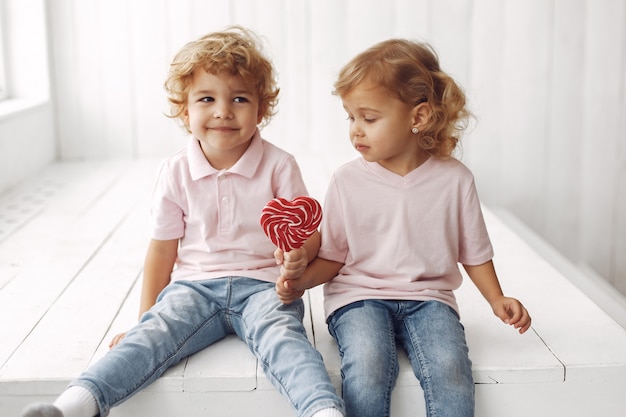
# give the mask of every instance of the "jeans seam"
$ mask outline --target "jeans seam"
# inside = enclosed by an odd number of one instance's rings
[[[421,383],[425,398],[427,415],[430,417],[435,417],[437,413],[432,407],[434,401],[431,383],[430,373],[427,362],[420,343],[419,342],[419,337],[413,334],[411,327],[406,325],[403,319],[403,324],[409,336],[410,348],[413,352],[413,353],[419,366],[421,377],[419,379]]]

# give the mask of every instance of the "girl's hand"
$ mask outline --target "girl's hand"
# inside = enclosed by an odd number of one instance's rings
[[[121,342],[122,339],[126,336],[126,332],[124,332],[116,335],[109,344],[109,348],[111,349]]]
[[[286,279],[281,275],[276,282],[276,292],[279,298],[283,304],[290,304],[299,298],[304,294],[304,290],[296,290],[290,289],[285,286]]]
[[[499,317],[504,323],[511,325],[516,329],[518,329],[520,334],[524,333],[531,327],[531,318],[528,312],[521,302],[514,298],[502,296],[491,303],[491,305],[495,315]]]

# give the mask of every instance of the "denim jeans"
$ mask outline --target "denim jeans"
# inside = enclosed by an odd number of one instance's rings
[[[118,345],[71,383],[88,389],[96,399],[102,417],[108,415],[110,408],[122,402],[154,381],[168,368],[190,355],[233,333],[241,338],[258,359],[267,377],[297,411],[298,416],[307,417],[324,408],[334,407],[343,411],[343,403],[331,383],[320,354],[309,342],[302,322],[304,308],[302,300],[284,306],[276,296],[274,284],[243,277],[228,277],[201,281],[175,281],[163,290],[156,303]]]
[[[464,330],[455,311],[446,304],[436,301],[413,301],[365,300],[352,303],[336,311],[329,319],[329,329],[338,344],[341,358],[342,385],[347,417],[389,417],[391,394],[399,371],[396,343],[403,347],[407,353],[414,372],[424,392],[427,417],[465,417],[474,415],[474,387]]]

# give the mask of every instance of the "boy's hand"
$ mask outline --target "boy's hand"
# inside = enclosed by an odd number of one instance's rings
[[[307,250],[302,247],[300,248],[285,252],[278,248],[274,253],[274,256],[277,264],[281,265],[280,275],[276,283],[276,291],[279,298],[284,304],[289,304],[302,296],[305,291],[294,290],[289,288],[289,280],[299,278],[304,272],[308,264]]]
[[[111,349],[115,347],[116,345],[120,343],[122,339],[126,336],[126,332],[124,332],[116,335],[109,344],[109,348]]]
[[[282,266],[280,276],[287,279],[298,278],[303,274],[308,264],[308,258],[306,249],[302,247],[297,249],[294,249],[288,252],[284,252],[280,249],[276,249],[274,256],[277,264]]]
[[[516,329],[518,329],[520,334],[524,333],[531,327],[531,318],[525,307],[517,299],[503,296],[495,300],[491,305],[495,315],[499,317],[504,323],[512,325]]]

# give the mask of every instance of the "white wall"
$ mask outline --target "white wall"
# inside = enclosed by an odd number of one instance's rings
[[[473,169],[483,201],[513,212],[576,263],[589,266],[626,293],[626,197],[626,0],[248,0],[223,1],[179,0],[48,0],[52,53],[53,79],[52,83],[61,156],[66,159],[96,157],[161,157],[184,144],[183,134],[172,121],[161,115],[167,109],[162,86],[169,59],[184,42],[232,23],[247,25],[265,37],[279,72],[282,91],[278,115],[264,133],[267,138],[293,152],[300,159],[314,194],[322,194],[329,174],[341,162],[356,157],[347,141],[347,125],[338,99],[330,95],[333,80],[340,66],[361,49],[388,37],[401,36],[431,41],[439,52],[442,66],[464,85],[479,123],[465,138],[462,159]]]
[[[8,88],[8,100],[0,102],[0,192],[14,185],[22,179],[37,172],[56,158],[56,149],[53,110],[50,97],[45,5],[44,0],[0,0],[0,14],[3,18],[2,24],[4,45],[5,69]]]

